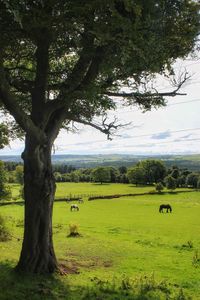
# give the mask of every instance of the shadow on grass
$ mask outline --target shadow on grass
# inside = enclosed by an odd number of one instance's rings
[[[0,300],[9,300],[13,299],[18,300],[23,300],[27,299],[34,300],[89,300],[157,300],[165,299],[178,300],[184,300],[191,299],[186,296],[180,287],[174,286],[169,284],[164,281],[159,282],[155,280],[153,275],[147,276],[140,276],[132,280],[125,277],[116,282],[116,280],[110,281],[101,280],[95,277],[88,282],[88,286],[82,286],[78,285],[71,287],[68,285],[67,276],[62,276],[57,274],[53,275],[37,275],[19,274],[14,271],[14,263],[7,261],[0,264]]]
[[[134,188],[143,188],[154,187],[154,185],[149,185],[139,184],[135,185],[137,184],[130,184],[129,187]]]
[[[3,202],[1,203],[0,201],[0,206],[14,205],[23,206],[24,206],[24,201],[17,202],[15,201],[11,201],[9,202]]]
[[[43,299],[45,300],[50,299],[54,300],[61,299],[68,299],[69,292],[69,288],[67,284],[63,284],[58,275],[33,275],[17,273],[14,268],[15,264],[9,261],[5,261],[0,263],[0,300],[9,300],[13,299],[18,300],[26,300],[24,299],[39,300]]]
[[[97,183],[92,183],[92,185],[99,186],[106,186],[104,185],[108,186],[112,184],[110,183],[103,183],[95,182]]]

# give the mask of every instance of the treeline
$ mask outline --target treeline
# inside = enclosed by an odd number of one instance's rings
[[[55,174],[54,175],[56,182],[98,182],[104,183],[102,182],[117,183],[128,183],[127,171],[127,167],[121,167],[117,168],[113,167],[99,167],[95,168],[85,168],[77,169],[67,173],[62,173],[57,171],[53,173]]]
[[[163,162],[158,160],[144,160],[137,163],[135,167],[128,169],[127,175],[129,182],[138,185],[149,185],[156,184],[156,189],[161,191],[165,187],[171,190],[173,190],[178,187],[185,187],[200,188],[200,172],[193,172],[185,168],[182,169],[177,166],[173,166],[167,169]]]
[[[62,173],[58,171],[55,172],[54,175],[57,182],[89,182],[112,183],[131,183],[137,185],[156,185],[158,190],[165,186],[169,189],[173,190],[177,187],[185,187],[200,188],[200,173],[191,171],[186,168],[180,168],[176,166],[172,166],[171,168],[167,168],[162,161],[156,160],[144,160],[137,163],[134,167],[130,168],[123,166],[118,168],[114,167],[107,167],[85,168],[73,170],[67,173]]]
[[[163,162],[159,160],[147,159],[139,162],[133,167],[127,168],[126,166],[114,167],[110,166],[110,167],[82,168],[76,169],[73,165],[57,164],[53,164],[53,171],[56,182],[88,182],[111,183],[131,183],[137,185],[148,185],[159,184],[173,189],[177,187],[188,187],[199,188],[200,184],[200,172],[193,172],[185,168],[180,168],[177,166],[172,166],[171,168],[167,168]],[[1,162],[1,169],[4,170],[3,181],[10,183],[19,183],[23,185],[23,166],[21,163],[11,162]]]

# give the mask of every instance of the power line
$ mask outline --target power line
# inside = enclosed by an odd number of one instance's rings
[[[200,100],[200,99],[191,99],[193,100],[185,101],[184,101],[176,103],[167,104],[167,105],[162,108],[165,108],[171,106],[185,104],[195,102],[199,102]],[[127,113],[132,112],[134,111],[130,110],[124,110],[123,112]],[[123,109],[122,107],[121,109]]]
[[[178,105],[182,104],[194,102],[199,102],[200,100],[200,99],[193,99],[193,100],[178,102],[180,103],[172,103],[166,106],[168,106]]]
[[[155,133],[140,135],[130,137],[133,138],[146,137],[150,136],[162,134],[164,132],[166,132],[170,134],[171,133],[183,132],[190,131],[195,131],[200,130],[200,128],[193,128],[191,129],[186,129],[176,130],[172,131],[168,130],[160,132],[153,132]]]
[[[196,139],[188,139],[184,141],[182,140],[177,140],[164,142],[156,143],[151,143],[145,144],[145,146],[151,146],[155,144],[157,147],[157,145],[166,144],[174,143],[183,142],[199,141],[200,141],[200,138]],[[133,145],[134,146],[127,145],[124,147],[137,147],[137,148],[141,146],[141,147],[144,146],[144,144],[139,145],[141,144],[135,146]]]
[[[133,136],[131,136],[127,137],[127,139],[131,139],[143,137],[149,137],[149,136],[162,134],[163,132],[153,132],[155,133],[141,135]],[[82,143],[76,144],[74,145],[79,146],[84,146],[90,144],[105,143],[105,140],[97,140],[93,141],[90,141]],[[191,131],[195,131],[200,130],[200,128],[193,128],[191,129],[186,129],[171,131],[166,131],[164,132],[170,133],[184,132]],[[121,139],[119,135],[119,139],[117,139],[113,141],[118,141],[122,139],[124,140],[126,139],[122,137]],[[74,144],[72,143],[70,144],[68,144],[67,147],[69,146],[73,146]],[[160,142],[163,143],[172,143],[172,141],[168,142]],[[190,139],[190,141],[193,140],[200,140],[198,139]],[[149,143],[149,145],[151,145],[156,142],[151,142],[153,143]],[[112,146],[115,147],[115,145]],[[187,139],[186,141],[188,141]]]

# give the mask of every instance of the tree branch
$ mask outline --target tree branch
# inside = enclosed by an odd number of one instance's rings
[[[35,125],[31,119],[30,116],[23,112],[19,105],[18,106],[17,101],[13,94],[10,91],[10,87],[6,79],[2,61],[0,58],[0,99],[3,103],[5,107],[13,116],[17,122],[25,132],[30,134],[33,135],[36,140],[40,143],[44,143],[46,140],[46,135],[36,126]]]
[[[186,81],[190,78],[190,77],[186,71],[185,73],[180,76],[179,80],[176,80],[175,77],[172,81],[174,87],[175,85],[175,89],[173,91],[169,92],[162,92],[164,93],[156,92],[155,93],[149,92],[144,92],[146,93],[138,92],[132,92],[128,93],[124,92],[110,92],[108,91],[104,93],[106,95],[112,97],[132,98],[138,98],[147,100],[147,98],[169,97],[174,97],[178,95],[187,95],[186,93],[182,93],[178,92]]]
[[[113,121],[108,123],[107,122],[107,115],[102,116],[102,124],[94,123],[92,121],[88,121],[77,117],[72,116],[70,117],[68,112],[68,117],[71,121],[79,123],[90,126],[107,135],[107,139],[112,141],[112,137],[110,136],[113,136],[115,131],[116,131],[120,128],[122,128],[128,125],[130,125],[130,123],[124,124],[117,124],[117,118],[115,117]]]
[[[78,86],[78,90],[81,90],[86,88],[97,76],[99,72],[99,68],[104,57],[104,47],[97,47],[95,51],[95,53],[91,61],[91,63],[88,70],[79,87]]]
[[[94,36],[89,32],[85,31],[83,34],[82,43],[83,47],[80,53],[80,55],[78,60],[72,72],[64,83],[63,86],[63,90],[70,92],[77,88],[80,84],[84,77],[91,63],[91,61],[93,57],[95,48],[94,47]]]
[[[80,94],[83,90],[85,91],[93,80],[96,78],[99,72],[99,68],[103,58],[104,47],[97,47],[93,56],[89,60],[87,64],[87,72],[85,68],[84,74],[79,75],[79,80],[81,80],[81,82],[77,82],[77,79],[74,79],[75,82],[67,89],[59,94],[59,96],[54,100],[47,103],[46,104],[46,109],[48,106],[48,112],[49,114],[51,110],[53,112],[61,107],[65,108],[67,104],[69,108],[69,105],[77,98],[77,94],[79,99],[80,95]],[[85,59],[80,57],[80,61],[77,64],[70,80],[75,76],[76,72],[81,72],[81,70],[77,70],[82,66],[81,61]],[[68,99],[68,101],[63,101],[63,97],[64,98]],[[74,88],[74,90],[71,89]]]
[[[143,98],[147,98],[156,97],[154,98],[161,97],[165,97],[169,96],[173,97],[179,95],[188,95],[185,93],[178,93],[175,91],[163,93],[150,93],[152,92],[146,93],[133,92],[129,93],[121,92],[122,93],[115,92],[111,92],[107,91],[109,92],[104,93],[105,95],[113,97],[131,98],[136,98],[138,97]]]
[[[46,98],[45,96],[47,88],[48,81],[49,59],[49,55],[50,35],[48,31],[49,30],[43,29],[43,31],[40,36],[37,40],[36,61],[36,73],[33,90],[32,93],[32,117],[36,122],[40,121],[40,115],[42,114],[45,102],[46,102]]]
[[[9,79],[8,83],[9,83],[10,86],[15,88],[18,92],[27,93],[27,92],[30,93],[32,92],[33,86],[34,85],[32,81],[28,80],[21,80],[16,78],[14,79]]]

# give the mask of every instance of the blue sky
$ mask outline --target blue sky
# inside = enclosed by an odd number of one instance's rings
[[[155,110],[149,112],[143,113],[136,107],[121,107],[116,111],[110,113],[110,118],[117,116],[120,123],[126,123],[131,122],[131,125],[119,130],[112,141],[108,141],[105,135],[90,127],[77,125],[80,130],[76,133],[68,133],[62,129],[55,142],[54,149],[54,154],[111,154],[115,153],[140,154],[186,154],[200,153],[200,118],[199,114],[200,110],[200,60],[189,60],[176,62],[175,68],[177,72],[186,67],[188,72],[193,77],[182,87],[181,91],[188,94],[185,96],[177,96],[172,98],[168,98],[168,103],[166,107]],[[10,155],[21,154],[24,147],[24,142],[17,140],[10,143],[10,146],[0,150],[0,155]],[[157,87],[161,92],[170,90],[169,82],[158,78]]]

